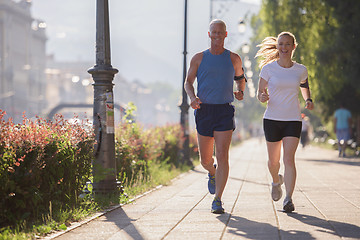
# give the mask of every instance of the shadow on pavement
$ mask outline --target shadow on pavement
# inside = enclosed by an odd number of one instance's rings
[[[355,158],[352,160],[344,158],[342,159],[344,160],[336,160],[316,159],[311,159],[297,158],[297,160],[308,161],[321,163],[328,164],[328,163],[335,164],[339,164],[355,166],[360,166],[360,161],[355,159]]]
[[[256,184],[258,185],[268,186],[272,185],[268,183],[264,183],[255,181],[247,180],[239,178],[229,176],[229,179],[236,180],[236,181],[240,181],[250,183]],[[208,175],[207,174],[206,170],[202,170],[204,171],[194,169],[194,170],[191,171],[198,173],[204,174]]]
[[[229,179],[240,181],[248,183],[252,183],[253,184],[265,186],[269,186],[272,184],[266,183],[265,183],[254,181],[242,179],[233,177],[230,176]]]
[[[227,227],[227,234],[232,234],[230,235],[242,237],[247,239],[301,239],[314,240],[315,238],[311,236],[311,234],[307,232],[293,230],[289,231],[280,230],[275,226],[265,223],[250,220],[237,216],[232,215],[229,220]],[[217,218],[226,225],[228,221],[225,221],[219,217]],[[279,233],[282,237],[280,238]]]
[[[143,236],[141,234],[132,223],[136,221],[136,219],[132,219],[128,217],[124,210],[120,207],[120,208],[110,212],[105,215],[106,219],[106,221],[115,223],[115,224],[119,229],[120,230],[124,230],[132,239],[143,240],[144,240]]]
[[[319,231],[330,233],[334,235],[346,238],[350,238],[359,239],[360,235],[360,227],[352,224],[335,221],[330,220],[328,221],[312,216],[301,214],[296,213],[292,213],[287,215],[303,223],[321,228]]]

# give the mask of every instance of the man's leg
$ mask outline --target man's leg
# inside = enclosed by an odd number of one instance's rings
[[[342,154],[343,144],[344,140],[343,142],[343,137],[340,130],[337,129],[336,132],[336,137],[337,135],[338,144],[339,156],[340,158]]]
[[[200,159],[202,166],[209,172],[211,176],[214,176],[215,174],[215,169],[214,164],[213,153],[214,137],[204,136],[203,136],[198,133],[198,135],[197,133],[199,147]]]
[[[217,166],[215,178],[216,178],[216,186],[215,197],[221,198],[228,178],[229,172],[229,149],[232,137],[233,130],[228,130],[230,131],[216,131],[214,132],[215,144],[215,152],[218,166]]]

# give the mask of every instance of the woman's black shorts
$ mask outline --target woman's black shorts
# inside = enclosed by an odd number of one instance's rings
[[[275,142],[280,141],[285,137],[290,137],[288,136],[300,138],[302,123],[301,121],[282,121],[266,119],[263,119],[263,125],[266,141],[271,142]]]

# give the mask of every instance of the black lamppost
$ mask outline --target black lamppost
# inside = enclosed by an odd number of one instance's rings
[[[181,111],[180,123],[182,128],[184,137],[184,141],[182,153],[182,160],[181,158],[182,163],[186,163],[187,164],[192,165],[192,163],[190,159],[189,136],[189,118],[188,113],[189,107],[187,94],[184,87],[185,80],[187,72],[187,65],[186,61],[187,49],[187,0],[185,0],[184,15],[184,47],[183,56],[184,54],[183,63],[183,71],[182,92],[182,104],[178,107],[180,107]]]
[[[95,193],[110,193],[115,191],[117,187],[116,175],[115,152],[114,129],[114,110],[113,85],[112,81],[118,70],[112,67],[111,63],[110,48],[109,14],[108,4],[108,0],[97,0],[96,13],[96,65],[87,71],[92,75],[94,82],[94,96],[93,117],[93,121],[95,129],[95,137],[96,141],[95,146],[95,158],[93,162],[93,174],[94,178],[93,183],[93,188]]]

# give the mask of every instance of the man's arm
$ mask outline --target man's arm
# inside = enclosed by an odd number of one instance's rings
[[[246,83],[246,80],[244,75],[244,71],[242,67],[242,61],[239,55],[235,53],[231,52],[230,56],[234,67],[235,73],[235,79],[236,77],[240,78],[239,80],[235,80],[236,88],[237,91],[234,92],[235,99],[242,100],[244,96],[244,92]]]
[[[186,77],[184,85],[185,90],[190,99],[190,105],[193,109],[197,109],[200,108],[201,100],[196,96],[193,84],[194,84],[196,77],[198,68],[201,62],[203,55],[202,53],[198,53],[194,55],[194,56],[191,60],[190,65],[187,76]]]
[[[352,120],[351,113],[348,119],[348,123],[349,129],[350,138],[352,135]]]

